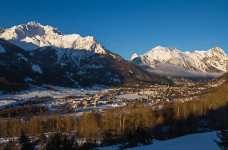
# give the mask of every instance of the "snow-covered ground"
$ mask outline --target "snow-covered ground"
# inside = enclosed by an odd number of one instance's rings
[[[101,94],[106,93],[110,90],[109,87],[101,86],[94,86],[91,88],[84,89],[80,88],[73,88],[59,87],[55,86],[43,85],[43,87],[39,87],[33,86],[33,88],[29,90],[27,90],[21,91],[12,95],[13,94],[7,93],[7,94],[0,91],[0,109],[1,109],[7,106],[17,105],[17,104],[26,102],[28,100],[36,100],[37,98],[46,97],[50,97],[54,100],[46,102],[37,104],[34,105],[40,105],[45,104],[50,107],[52,102],[61,103],[63,103],[62,99],[69,97],[86,97],[91,94],[92,95],[100,93]],[[54,90],[50,90],[46,87],[50,87]]]
[[[32,70],[35,72],[37,72],[41,74],[43,73],[39,65],[32,65]]]
[[[154,91],[142,91],[144,92],[140,92],[128,94],[121,94],[116,96],[117,99],[127,99],[128,100],[133,99],[148,98],[149,95],[152,96],[158,95],[158,93]]]
[[[4,107],[9,105],[16,104],[16,101],[12,100],[1,100],[0,103],[0,109]]]
[[[22,91],[13,95],[11,94],[1,94],[0,96],[0,100],[3,99],[28,99],[38,97],[46,97],[59,98],[63,98],[69,96],[83,96],[88,93],[90,94],[94,94],[99,92],[98,90],[94,89],[82,89],[59,87],[53,86],[51,87],[55,89],[55,91],[50,90],[45,88],[37,88],[29,90]]]
[[[206,132],[208,133],[204,133],[192,134],[180,137],[177,138],[164,141],[158,141],[151,145],[135,147],[133,148],[129,148],[129,150],[221,150],[213,140],[218,140],[217,135],[216,137],[216,132]],[[111,147],[107,147],[99,148],[99,150],[116,150],[119,148],[118,147]]]
[[[144,97],[139,95],[135,93],[133,94],[122,94],[117,96],[117,99],[121,99],[121,98],[130,100],[131,99],[137,99],[141,97]]]

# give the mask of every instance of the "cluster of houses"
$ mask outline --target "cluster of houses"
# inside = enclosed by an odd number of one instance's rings
[[[75,110],[84,109],[88,109],[92,107],[97,107],[102,106],[107,107],[112,106],[114,107],[125,106],[136,99],[146,103],[153,104],[164,102],[172,102],[181,99],[182,101],[194,99],[204,91],[210,88],[213,88],[223,83],[225,81],[220,81],[218,82],[213,82],[205,84],[200,85],[191,83],[191,85],[188,84],[182,85],[171,86],[167,85],[154,85],[149,87],[139,88],[131,88],[125,87],[109,89],[92,94],[86,94],[82,96],[73,97],[67,98],[57,98],[53,99],[47,103],[41,104],[50,108],[62,108],[66,109],[70,108]],[[120,95],[138,95],[138,98],[131,98],[131,96],[125,97]]]

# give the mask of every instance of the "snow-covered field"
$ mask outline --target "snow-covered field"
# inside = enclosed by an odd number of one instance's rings
[[[76,97],[81,96],[85,96],[88,94],[104,93],[107,92],[108,89],[98,87],[94,86],[94,87],[89,89],[69,88],[52,86],[52,88],[55,90],[50,90],[46,88],[42,87],[34,87],[34,88],[30,90],[26,90],[13,94],[13,95],[9,93],[8,94],[4,94],[0,92],[0,109],[1,109],[7,106],[25,102],[28,100],[44,97],[50,97],[56,99],[63,99],[70,96]],[[51,102],[46,102],[49,103]]]
[[[0,100],[3,99],[28,99],[38,97],[46,97],[59,98],[63,98],[69,96],[83,96],[88,93],[90,94],[94,94],[100,92],[95,89],[77,89],[73,88],[57,87],[52,87],[56,90],[54,91],[44,88],[35,89],[23,91],[15,94],[14,95],[10,94],[4,94],[0,95]]]
[[[151,145],[135,147],[133,148],[129,148],[129,150],[220,150],[220,149],[217,145],[213,140],[213,139],[218,140],[217,135],[216,137],[216,132],[206,132],[208,133],[204,133],[192,134],[180,137],[177,138],[164,141],[158,141]],[[99,148],[99,150],[116,150],[119,148],[115,147],[105,147],[103,148]]]
[[[135,94],[122,94],[117,96],[117,99],[121,99],[121,98],[130,100],[131,99],[137,99],[141,97],[144,97],[137,94],[133,93]]]
[[[129,100],[132,99],[147,98],[148,98],[148,95],[151,95],[149,96],[153,95],[154,96],[158,94],[157,92],[153,91],[142,91],[144,92],[140,92],[129,94],[121,94],[115,97],[118,99],[123,99],[121,98]]]
[[[0,110],[3,106],[4,107],[8,105],[11,105],[17,102],[13,100],[1,100],[0,103]]]

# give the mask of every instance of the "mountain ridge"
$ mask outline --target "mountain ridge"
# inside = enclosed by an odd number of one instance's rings
[[[90,87],[96,84],[101,85],[113,86],[118,85],[150,83],[163,84],[167,84],[169,81],[158,77],[125,60],[120,56],[108,50],[96,41],[94,37],[89,36],[84,38],[77,34],[67,35],[62,34],[58,29],[48,26],[44,26],[36,22],[30,22],[26,24],[13,27],[5,30],[0,36],[0,45],[2,49],[0,53],[0,78],[2,78],[1,87],[8,85],[9,89],[14,85],[23,85],[23,88],[29,87],[29,85],[48,85],[74,87]],[[19,78],[16,81],[15,78]],[[73,37],[72,39],[68,37]]]
[[[135,64],[141,62],[155,69],[155,65],[160,63],[169,64],[181,67],[186,70],[193,71],[209,73],[217,73],[226,72],[228,69],[228,55],[218,46],[215,47],[207,51],[197,51],[197,50],[191,53],[189,51],[183,52],[177,49],[171,50],[166,47],[157,46],[144,54],[137,57],[131,57],[129,60]]]
[[[87,50],[96,53],[106,54],[106,50],[103,46],[99,44],[93,36],[82,37],[78,34],[64,34],[56,28],[53,27],[48,25],[44,26],[37,22],[34,21],[24,24],[5,29],[4,30],[0,35],[0,38],[2,38],[26,50],[30,51],[41,47],[52,46],[59,48],[66,49]]]

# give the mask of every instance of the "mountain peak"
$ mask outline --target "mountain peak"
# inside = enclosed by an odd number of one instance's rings
[[[215,47],[210,49],[209,51],[211,52],[215,52],[223,54],[226,54],[222,48],[218,46]]]
[[[156,46],[156,47],[152,49],[166,49],[168,47]]]
[[[37,26],[44,26],[39,23],[35,21],[31,21],[27,23],[26,24],[26,25]]]
[[[130,57],[129,61],[130,59],[130,61],[136,58],[137,56],[138,58],[138,54],[136,53],[135,53]]]
[[[221,50],[223,49],[219,46],[217,46],[212,49]]]
[[[93,36],[82,37],[78,34],[66,34],[66,35],[59,31],[58,29],[48,25],[45,26],[35,21],[31,21],[27,23],[22,25],[15,26],[11,28],[4,30],[4,32],[0,34],[0,38],[2,38],[6,40],[9,40],[14,44],[26,50],[30,51],[38,48],[41,47],[51,46],[63,49],[85,50],[87,50],[91,52],[102,54],[106,54],[106,50],[98,43],[97,42]]]
[[[149,51],[143,55],[144,57],[148,58],[148,61],[150,61],[154,59],[158,60],[162,60],[162,61],[167,59],[171,57],[171,51],[166,47],[158,46],[154,48]]]
[[[153,66],[160,63],[175,65],[183,68],[184,69],[192,71],[209,72],[214,72],[218,73],[222,71],[227,71],[228,66],[227,63],[228,59],[228,55],[218,46],[215,47],[207,51],[197,51],[197,50],[192,53],[188,52],[183,52],[179,50],[176,48],[171,51],[166,47],[158,46],[149,51],[142,55],[140,55],[140,59],[142,63],[147,64],[145,65]],[[136,62],[135,59],[129,59]]]
[[[170,53],[171,52],[167,47],[157,46],[156,47],[152,49],[149,51],[147,52],[150,53],[156,53],[159,52],[157,53],[163,52]]]
[[[154,48],[164,48],[161,46],[157,46]]]

